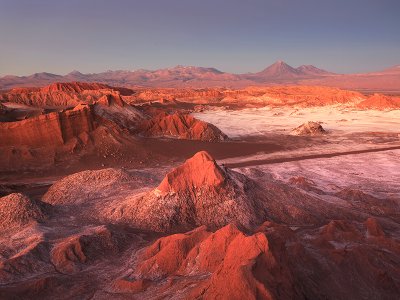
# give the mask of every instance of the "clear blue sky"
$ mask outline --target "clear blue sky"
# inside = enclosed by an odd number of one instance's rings
[[[173,0],[0,0],[0,75],[12,74],[25,75],[43,71],[64,74],[75,69],[85,73],[119,69],[132,70],[140,68],[154,69],[179,65],[213,66],[224,71],[237,73],[259,71],[279,58],[294,66],[302,64],[312,64],[332,71],[345,73],[378,70],[400,63],[400,0]]]

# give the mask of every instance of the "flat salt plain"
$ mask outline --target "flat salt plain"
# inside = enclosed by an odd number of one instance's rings
[[[238,110],[216,109],[193,114],[193,116],[207,122],[214,124],[230,137],[235,138],[246,136],[253,136],[262,135],[270,133],[281,134],[287,134],[294,128],[308,121],[320,122],[324,128],[332,133],[339,133],[346,134],[358,132],[393,132],[400,133],[400,110],[383,111],[373,110],[355,110],[350,108],[344,109],[339,106],[324,106],[326,107],[306,108],[272,108],[268,107],[258,108],[249,108]]]
[[[333,192],[348,187],[361,190],[382,197],[400,198],[400,150],[395,149],[383,151],[382,149],[390,147],[400,147],[400,110],[385,111],[371,110],[362,111],[331,106],[314,108],[253,108],[238,110],[215,109],[194,114],[195,117],[214,124],[230,137],[238,139],[251,136],[260,136],[267,137],[271,135],[288,135],[292,129],[308,121],[320,122],[323,127],[328,131],[327,135],[314,137],[310,140],[325,139],[327,144],[313,143],[304,148],[267,154],[261,153],[246,157],[239,157],[222,160],[218,163],[233,164],[238,163],[243,164],[242,168],[246,168],[246,162],[250,162],[248,167],[254,167],[272,174],[277,179],[286,181],[295,176],[302,176],[311,180],[318,186],[329,189]],[[340,154],[333,157],[320,157],[305,159],[306,156],[332,154]],[[368,149],[374,152],[354,154],[345,154],[348,152]],[[273,159],[282,159],[274,163]]]

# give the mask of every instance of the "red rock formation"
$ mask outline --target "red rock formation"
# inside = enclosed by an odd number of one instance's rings
[[[168,173],[157,188],[145,194],[128,196],[123,200],[119,201],[111,208],[104,209],[102,213],[105,218],[118,222],[128,223],[132,226],[162,232],[175,232],[194,228],[201,225],[206,225],[212,228],[219,228],[227,224],[232,223],[242,228],[250,229],[268,219],[287,224],[324,224],[326,220],[338,218],[355,218],[356,214],[324,201],[322,206],[320,200],[309,195],[296,188],[270,178],[264,182],[258,183],[242,174],[229,169],[219,167],[207,152],[201,151],[188,160],[182,165]]]
[[[126,104],[121,97],[120,92],[111,92],[106,94],[105,94],[97,100],[94,106],[94,111],[100,122],[106,120],[112,124],[115,124],[123,130],[128,130],[132,133],[137,133],[139,124],[145,120],[144,114],[138,109],[132,106]]]
[[[367,99],[361,102],[357,105],[358,108],[365,109],[375,109],[379,110],[392,109],[399,109],[400,107],[400,98],[398,97],[391,97],[380,94],[374,94]]]
[[[122,100],[121,95],[117,92],[111,92],[108,94],[106,94],[99,98],[96,102],[103,105],[108,106],[108,107],[114,104],[121,107],[126,105],[126,103]]]
[[[205,227],[201,227],[185,234],[178,234],[159,239],[152,245],[145,249],[138,257],[137,266],[132,274],[127,277],[118,279],[118,282],[125,281],[131,284],[137,281],[141,282],[146,280],[150,286],[157,286],[163,290],[168,288],[172,290],[179,289],[182,284],[188,287],[183,293],[183,298],[222,299],[293,299],[301,296],[300,289],[295,286],[292,281],[292,275],[284,258],[285,252],[271,252],[269,237],[262,231],[249,236],[245,235],[233,225],[229,225],[213,233],[207,231]],[[141,288],[133,291],[135,293],[146,291],[147,286],[141,286]],[[149,290],[148,294],[140,294],[149,296],[153,293]],[[163,287],[163,282],[167,282],[167,287]],[[285,239],[285,235],[280,238]]]
[[[253,226],[262,221],[263,210],[258,208],[260,199],[255,195],[251,197],[252,189],[257,190],[253,182],[243,175],[227,169],[224,170],[218,166],[212,157],[206,151],[200,151],[181,166],[168,173],[159,186],[142,197],[128,198],[114,213],[113,218],[124,220],[132,225],[157,231],[166,231],[187,229],[202,225],[206,225],[212,228],[221,227],[232,222],[247,228]],[[123,212],[122,216],[116,212]]]
[[[108,85],[97,83],[73,82],[69,82],[67,83],[53,83],[47,86],[40,88],[41,93],[63,92],[68,92],[81,93],[86,90],[112,89]]]
[[[134,89],[118,88],[95,83],[83,83],[75,82],[73,83],[58,83],[42,88],[17,88],[0,95],[0,101],[7,101],[42,107],[45,106],[74,106],[80,103],[93,103],[97,101],[105,95],[114,95],[118,93],[122,100],[128,103],[136,103],[152,101],[159,101],[164,99],[172,101],[175,100],[193,103],[205,104],[210,103],[219,103],[241,105],[269,105],[280,106],[284,105],[291,106],[295,105],[300,106],[320,106],[336,104],[356,104],[366,99],[366,97],[360,93],[336,88],[312,86],[284,86],[262,87],[249,87],[241,89],[211,88],[210,87],[202,89],[180,88],[172,89],[158,88]]]
[[[222,188],[227,178],[226,173],[218,166],[213,158],[206,152],[202,151],[197,153],[182,165],[167,174],[163,180],[157,188],[158,191],[163,194],[188,192],[192,193],[196,188],[205,187],[213,188],[217,189]]]
[[[231,224],[213,233],[202,227],[186,233],[172,235],[159,239],[136,255],[131,265],[132,270],[126,276],[117,279],[113,285],[113,290],[117,293],[131,293],[140,298],[150,298],[161,294],[168,298],[179,290],[181,298],[196,299],[318,299],[324,298],[333,299],[344,299],[349,295],[354,299],[362,298],[364,294],[387,299],[394,297],[400,292],[398,268],[392,264],[399,259],[400,251],[399,243],[383,237],[365,237],[358,228],[362,224],[338,220],[330,223],[317,230],[306,230],[302,239],[301,231],[297,233],[285,226],[267,221],[252,234],[247,236]],[[366,223],[376,223],[369,219]]]
[[[80,105],[74,109],[61,112],[55,112],[21,121],[15,122],[0,123],[0,146],[19,146],[26,145],[34,147],[42,147],[62,145],[74,137],[76,137],[83,133],[88,133],[94,130],[96,126],[93,116],[92,108],[86,105],[84,106]]]
[[[197,89],[184,89],[180,88],[174,89],[150,88],[144,89],[138,89],[136,93],[129,97],[124,98],[127,103],[137,103],[151,101],[158,101],[161,99],[175,100],[199,104],[233,104],[239,106],[251,105],[264,106],[268,105],[273,106],[298,106],[307,107],[331,105],[337,104],[354,105],[367,98],[358,92],[329,87],[294,85],[296,86],[284,86],[258,87],[252,86],[240,89],[213,88]]]
[[[211,141],[222,141],[227,139],[227,136],[220,131],[216,126],[199,120],[189,115],[185,114],[175,113],[171,115],[164,113],[160,113],[159,115],[148,120],[143,121],[139,127],[139,131],[142,135],[155,137],[160,136],[165,136],[185,139]]]
[[[0,198],[0,228],[1,230],[13,228],[19,228],[28,224],[37,222],[41,222],[47,218],[46,214],[46,210],[44,206],[38,202],[30,199],[26,196],[18,193],[14,193],[7,196]]]
[[[70,82],[68,83],[54,83],[41,88],[16,88],[6,93],[0,94],[0,100],[24,104],[41,107],[69,106],[69,107],[78,105],[80,103],[85,103],[92,104],[105,95],[114,95],[118,94],[119,98],[121,94],[126,95],[134,94],[132,90],[124,88],[116,88],[104,84],[94,83]]]

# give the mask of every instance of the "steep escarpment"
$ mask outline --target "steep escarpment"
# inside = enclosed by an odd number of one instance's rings
[[[218,142],[227,138],[220,130],[211,124],[196,119],[184,112],[177,109],[171,111],[160,109],[151,112],[140,106],[131,106],[124,101],[120,91],[106,89],[90,90],[82,90],[85,86],[69,86],[64,84],[57,88],[73,93],[77,93],[82,101],[72,108],[62,108],[46,109],[12,103],[0,121],[0,169],[17,171],[23,169],[31,170],[36,168],[45,169],[50,168],[57,163],[61,164],[78,161],[85,155],[90,155],[90,161],[97,165],[104,165],[103,158],[109,158],[112,153],[112,163],[141,163],[151,157],[159,156],[157,147],[150,146],[150,150],[146,144],[157,143],[144,141],[143,137],[158,138],[163,137]]]
[[[78,136],[83,133],[88,133],[92,131],[96,128],[93,115],[92,107],[87,105],[80,105],[71,110],[51,113],[16,122],[0,123],[0,146],[17,146],[28,145],[34,147],[41,147],[62,145],[72,138]]]

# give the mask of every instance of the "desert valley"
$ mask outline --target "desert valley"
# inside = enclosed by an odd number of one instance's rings
[[[265,81],[260,80],[260,74],[234,75],[204,68],[180,67],[159,71],[84,75],[76,71],[64,77],[42,74],[33,76],[0,78],[0,251],[0,299],[397,299],[400,294],[400,100],[400,67],[395,67],[385,72],[361,75],[337,75],[309,66],[293,68],[280,61],[264,71]],[[379,77],[387,85],[379,85]]]
[[[347,300],[400,300],[400,0],[313,0],[291,1],[273,0],[231,1],[221,0],[112,0],[0,0],[0,300]]]

